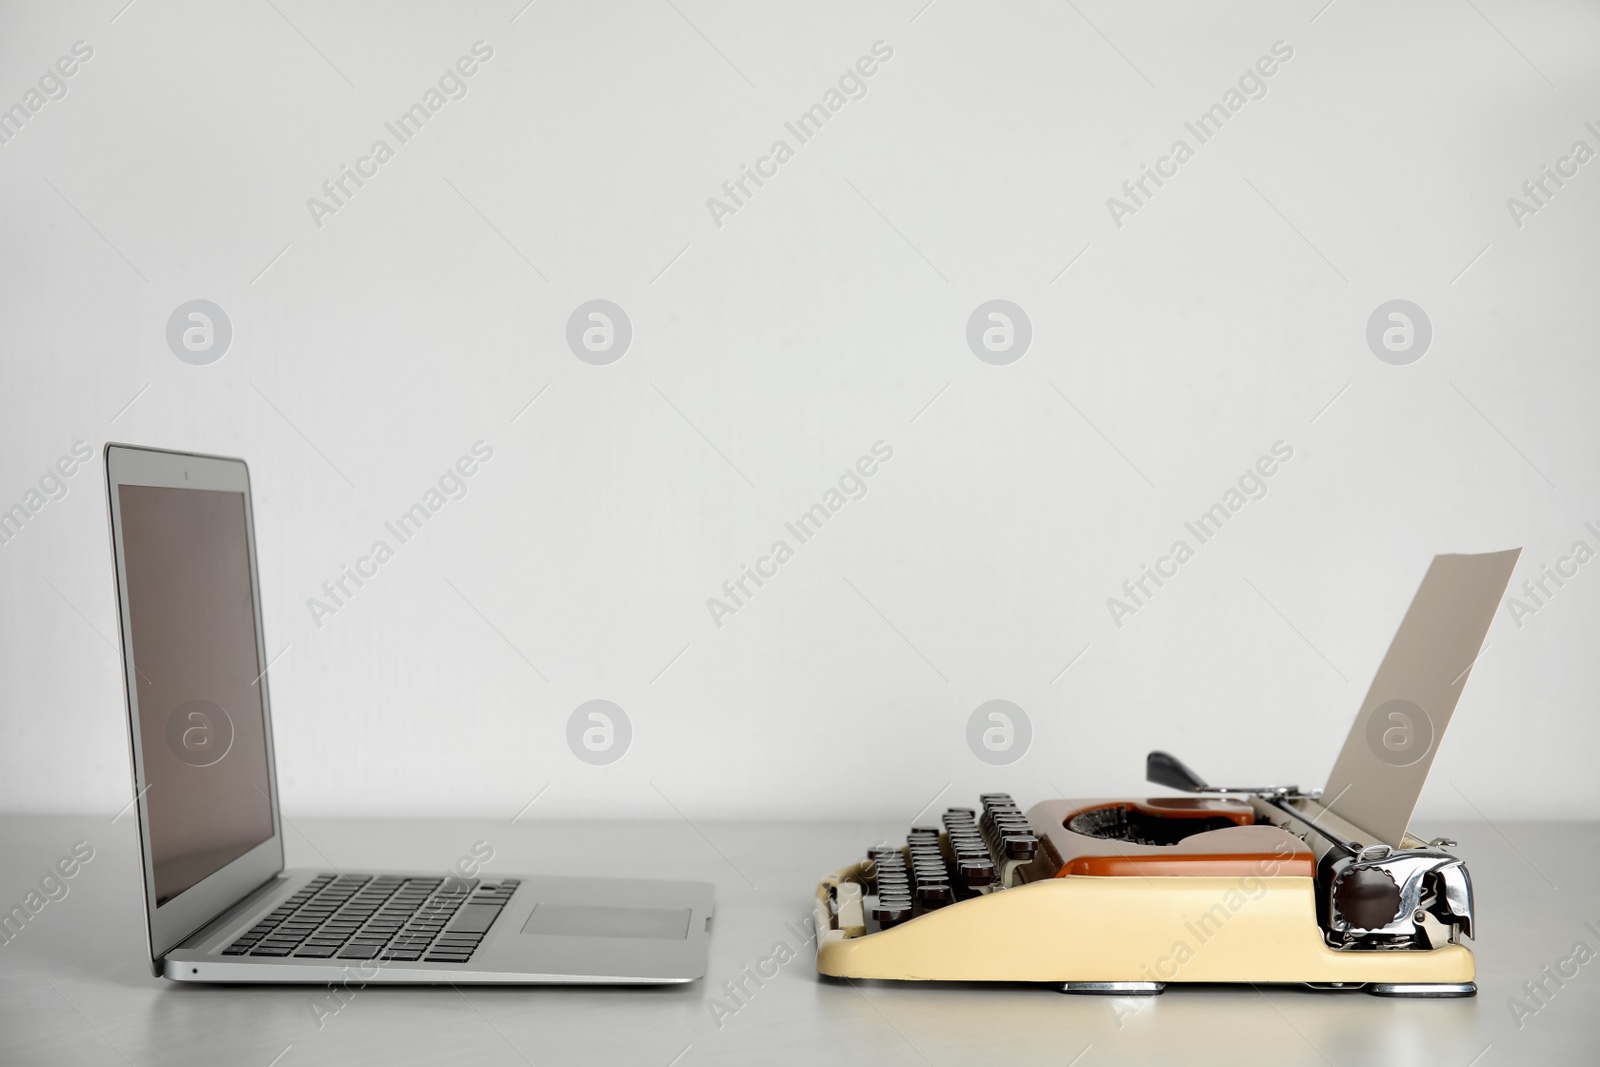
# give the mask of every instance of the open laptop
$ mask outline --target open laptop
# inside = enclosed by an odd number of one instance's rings
[[[367,983],[681,983],[701,977],[705,970],[714,896],[710,883],[490,874],[471,862],[463,870],[409,872],[285,869],[248,467],[243,460],[112,444],[104,450],[151,963],[154,975],[182,981],[325,983],[346,972]]]

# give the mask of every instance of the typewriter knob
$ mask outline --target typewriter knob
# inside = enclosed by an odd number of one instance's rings
[[[1398,916],[1401,905],[1400,890],[1393,877],[1384,869],[1370,868],[1348,868],[1336,882],[1333,893],[1333,901],[1339,916],[1355,929],[1376,930],[1385,927]]]

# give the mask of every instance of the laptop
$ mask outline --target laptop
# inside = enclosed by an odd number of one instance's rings
[[[362,983],[661,984],[690,982],[705,972],[715,893],[710,883],[491,874],[479,848],[445,871],[285,869],[249,472],[244,460],[114,444],[105,448],[109,511],[152,973],[183,982],[321,983],[353,975]]]

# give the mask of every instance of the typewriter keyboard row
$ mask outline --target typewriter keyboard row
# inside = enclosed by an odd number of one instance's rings
[[[982,813],[970,808],[950,808],[942,816],[943,833],[933,827],[915,827],[909,831],[904,849],[893,846],[876,846],[868,851],[869,872],[865,913],[879,928],[888,928],[911,919],[918,914],[1012,884],[1017,868],[1034,859],[1039,843],[1023,813],[1008,794],[992,793],[981,796]]]

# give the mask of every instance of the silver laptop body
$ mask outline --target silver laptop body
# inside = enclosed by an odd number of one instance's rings
[[[284,869],[249,473],[241,460],[108,443],[104,454],[152,972],[178,981],[324,983],[666,984],[693,981],[704,974],[714,901],[713,886],[698,882],[492,875],[471,861],[451,871],[414,872]]]

